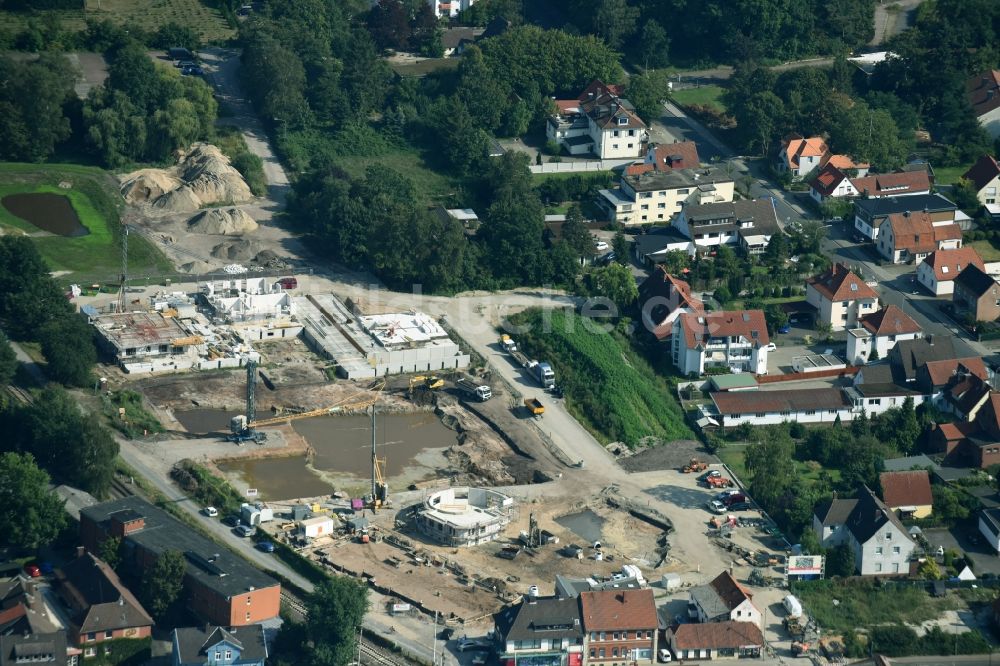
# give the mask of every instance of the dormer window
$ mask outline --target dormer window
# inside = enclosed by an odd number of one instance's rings
[[[621,126],[627,125],[629,121],[627,117],[618,117],[617,119],[617,123],[620,127]]]
[[[947,274],[949,271],[949,267],[947,266],[942,266],[942,270],[941,268],[943,274]]]

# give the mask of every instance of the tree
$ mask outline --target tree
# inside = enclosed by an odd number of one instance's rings
[[[952,188],[951,194],[953,199],[958,207],[964,211],[971,212],[977,211],[981,205],[976,191],[971,182],[962,177]]]
[[[64,110],[73,93],[75,73],[65,58],[58,54],[42,54],[37,61],[16,61],[4,56],[0,58],[0,158],[11,160],[41,161],[51,156],[57,145],[69,138],[71,133],[70,122]]]
[[[612,249],[615,254],[615,261],[622,265],[628,265],[628,253],[629,245],[624,233],[620,228],[615,233],[612,239]]]
[[[566,219],[562,226],[561,233],[562,240],[571,248],[578,257],[591,256],[594,246],[592,236],[584,223],[582,211],[579,204],[572,204],[567,212]]]
[[[0,530],[6,542],[18,548],[32,549],[53,542],[66,523],[66,515],[62,501],[49,487],[49,475],[37,466],[32,455],[9,452],[0,454]]]
[[[19,363],[16,355],[6,335],[0,331],[0,384],[10,384],[16,373]]]
[[[355,579],[344,576],[338,576],[326,580],[315,588],[306,601],[308,616],[305,633],[314,646],[310,656],[310,666],[341,666],[351,662],[355,649],[358,631],[369,604],[367,587]]]
[[[184,555],[178,550],[167,550],[159,555],[152,567],[142,573],[140,585],[140,598],[143,605],[157,621],[162,621],[179,598],[183,585],[183,581],[186,569],[186,561]]]
[[[113,569],[117,570],[122,561],[121,553],[122,545],[122,541],[120,537],[115,536],[105,539],[99,546],[97,556]]]
[[[769,304],[764,309],[765,318],[769,333],[773,335],[777,330],[789,323],[789,316],[779,304]]]
[[[612,264],[606,267],[598,268],[586,274],[585,282],[589,295],[607,298],[619,307],[619,313],[632,304],[638,299],[638,287],[636,281],[629,268],[616,263]]]
[[[412,34],[412,28],[403,3],[397,0],[381,0],[372,8],[368,18],[368,28],[376,42],[381,48],[404,49],[409,45]]]
[[[881,109],[874,109],[860,101],[840,113],[830,129],[831,143],[836,151],[848,154],[858,161],[870,163],[877,171],[888,171],[903,164],[911,143],[901,139],[899,129],[889,112]]]
[[[648,20],[644,23],[640,32],[637,51],[638,61],[642,63],[644,68],[663,68],[669,66],[669,54],[670,40],[665,30],[656,21]]]
[[[47,362],[46,371],[49,377],[63,384],[73,386],[88,386],[91,382],[91,374],[97,359],[96,349],[93,342],[93,330],[82,318],[70,315],[61,317],[46,324],[38,332],[38,339]]]
[[[625,95],[635,106],[639,116],[649,123],[658,120],[663,114],[663,104],[669,95],[669,75],[667,70],[647,70],[641,73],[631,76],[625,90]]]
[[[826,563],[827,576],[854,576],[856,569],[855,554],[852,548],[847,544],[842,544],[832,548],[828,551]]]
[[[621,48],[626,38],[634,33],[636,25],[640,12],[639,8],[631,6],[624,0],[600,0],[593,18],[594,32],[603,38],[610,47],[617,50]]]
[[[964,520],[970,515],[970,509],[967,503],[965,494],[961,491],[942,484],[933,484],[932,489],[933,503],[932,507],[935,516],[946,524]]]
[[[4,320],[6,330],[13,339],[34,339],[39,329],[55,318],[72,315],[72,310],[61,290],[49,274],[49,270],[31,239],[25,236],[0,235],[0,317]]]
[[[166,49],[177,47],[183,47],[193,52],[201,46],[201,35],[193,28],[170,21],[158,27],[151,41],[151,45],[157,48]]]
[[[928,580],[940,580],[944,577],[936,561],[930,557],[927,557],[918,568],[917,573],[919,577]]]
[[[751,444],[746,448],[745,464],[750,477],[750,491],[754,498],[765,508],[771,509],[777,506],[779,499],[792,488],[795,482],[795,477],[793,461],[794,444],[785,429],[773,428],[761,433],[765,436]]]

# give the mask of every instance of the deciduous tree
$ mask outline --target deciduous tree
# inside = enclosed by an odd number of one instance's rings
[[[66,515],[62,501],[49,487],[49,475],[37,466],[31,455],[9,452],[0,454],[0,531],[4,536],[4,541],[18,548],[35,548],[41,545],[51,543],[66,524]]]
[[[369,604],[367,587],[354,579],[346,576],[335,576],[317,586],[307,599],[308,619],[306,625],[306,636],[314,644],[309,656],[310,666],[341,666],[351,662],[355,651],[358,631]]]
[[[159,555],[152,567],[142,574],[140,585],[140,599],[143,605],[157,621],[163,620],[180,597],[186,566],[185,556],[178,550],[167,550]]]

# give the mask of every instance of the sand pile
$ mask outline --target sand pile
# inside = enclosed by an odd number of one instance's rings
[[[245,180],[218,148],[209,144],[194,144],[189,152],[181,157],[177,166],[167,169],[145,169],[125,175],[122,179],[121,193],[129,203],[149,203],[166,212],[194,212],[205,206],[220,204],[239,204],[251,201],[253,196]]]
[[[233,241],[229,241],[216,245],[211,252],[212,257],[227,261],[246,262],[252,260],[261,250],[259,242],[243,239]]]
[[[240,209],[231,207],[206,210],[196,215],[189,220],[188,227],[190,231],[207,234],[232,235],[239,235],[256,230],[258,225],[247,213]]]

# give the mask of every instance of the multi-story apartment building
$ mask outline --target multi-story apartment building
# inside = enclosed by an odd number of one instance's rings
[[[735,371],[749,372],[758,375],[767,374],[767,359],[770,343],[763,310],[745,310],[741,311],[699,312],[682,314],[674,320],[670,343],[673,364],[682,375],[701,375],[709,368],[729,368]]]

